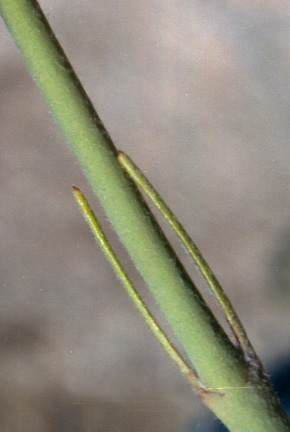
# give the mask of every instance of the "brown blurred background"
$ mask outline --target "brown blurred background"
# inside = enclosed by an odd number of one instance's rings
[[[258,352],[270,371],[290,355],[289,341],[290,270],[289,122],[290,10],[289,1],[257,0],[167,1],[43,0],[41,4],[55,32],[117,146],[131,155],[160,191],[189,231],[216,273],[236,307]],[[193,419],[200,425],[207,412],[150,333],[120,286],[89,232],[72,197],[71,187],[74,183],[86,192],[115,245],[116,237],[97,203],[14,45],[1,20],[0,31],[1,219],[1,271],[0,334],[1,358],[0,422],[2,431],[41,432],[164,432],[186,431]],[[117,247],[129,271],[135,273],[123,248]],[[152,300],[143,286],[144,297],[152,305]],[[203,287],[201,280],[192,270],[193,278]],[[186,265],[192,268],[188,258],[184,257]]]

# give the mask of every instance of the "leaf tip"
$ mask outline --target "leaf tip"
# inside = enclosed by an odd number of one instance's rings
[[[122,150],[118,150],[117,156],[119,161],[120,160],[125,156],[125,154]]]
[[[75,197],[76,200],[78,201],[78,200],[82,195],[82,193],[79,188],[74,185],[72,187],[73,193]]]

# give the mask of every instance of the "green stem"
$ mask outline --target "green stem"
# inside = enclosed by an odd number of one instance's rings
[[[34,78],[47,101],[54,116],[60,125],[76,157],[117,232],[143,277],[155,296],[158,303],[183,344],[190,358],[195,361],[195,366],[203,369],[203,365],[210,355],[213,363],[220,365],[215,372],[209,374],[206,367],[205,373],[209,386],[213,385],[216,376],[220,374],[220,369],[225,369],[229,366],[218,360],[227,350],[229,359],[238,357],[236,351],[208,309],[154,220],[132,181],[126,176],[117,159],[117,151],[77,77],[35,0],[0,0],[1,13],[21,52]],[[193,344],[193,340],[201,347],[198,353]],[[180,320],[180,310],[183,316]]]
[[[240,320],[222,287],[199,250],[186,231],[157,191],[128,155],[121,151],[118,151],[118,159],[123,167],[133,180],[151,200],[164,217],[168,222],[180,239],[183,244],[187,249],[207,283],[212,292],[218,301],[235,336],[240,346],[244,353],[246,360],[260,372],[262,369],[262,364],[255,351]]]
[[[74,186],[73,190],[75,198],[80,207],[81,210],[96,239],[121,282],[125,288],[128,294],[139,311],[152,332],[156,338],[172,360],[186,377],[198,394],[202,395],[208,391],[206,389],[201,383],[195,373],[168,338],[148,309],[123,267],[112,248],[107,238],[104,233],[98,220],[91,208],[88,202],[80,190]]]
[[[207,388],[226,388],[226,395],[222,397],[210,394],[208,404],[216,414],[233,432],[264,432],[290,432],[289,420],[281,404],[273,391],[267,378],[256,382],[256,376],[251,377],[247,363],[225,334],[187,274],[131,180],[126,176],[117,159],[117,152],[110,138],[52,31],[36,0],[0,0],[0,12],[38,86],[46,99],[55,118],[59,124],[92,188],[98,197],[115,229],[186,352],[190,360],[194,365],[201,380]]]

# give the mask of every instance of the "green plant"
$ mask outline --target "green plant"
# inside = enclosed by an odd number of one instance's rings
[[[290,431],[289,420],[266,375],[260,361],[254,351],[239,320],[224,293],[197,249],[154,190],[156,201],[163,213],[188,245],[196,262],[221,303],[238,342],[236,345],[231,342],[209,309],[169,244],[133,182],[122,168],[126,165],[126,158],[117,152],[108,134],[49,26],[36,1],[32,0],[0,0],[0,9],[2,16],[40,89],[48,102],[52,112],[63,131],[76,157],[118,234],[152,293],[196,370],[197,376],[181,360],[180,365],[190,379],[203,400],[227,426],[232,431]],[[75,193],[94,231],[97,226],[97,221],[79,192]],[[148,184],[140,174],[142,188],[146,190]],[[123,270],[119,266],[119,275],[127,285]],[[163,338],[170,352],[170,343]],[[133,168],[132,174],[138,174],[137,168]],[[103,238],[100,230],[97,238]],[[152,320],[152,327],[157,326]],[[103,243],[108,252],[109,247]],[[162,334],[158,329],[157,334]]]

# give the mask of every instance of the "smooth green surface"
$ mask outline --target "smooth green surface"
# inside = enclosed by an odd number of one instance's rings
[[[117,159],[117,152],[100,122],[83,89],[75,76],[60,47],[52,36],[48,24],[44,22],[34,0],[0,0],[1,11],[33,76],[50,106],[51,111],[60,125],[92,187],[102,204],[111,221],[134,261],[168,319],[175,329],[190,358],[195,360],[195,365],[209,358],[217,365],[217,374],[227,366],[219,360],[223,353],[224,345],[231,354],[229,358],[237,356],[235,351],[214,319],[163,237],[156,224],[148,217],[149,213],[131,181],[126,177]],[[194,348],[192,341],[196,342],[198,349]],[[180,320],[180,309],[184,313]],[[210,386],[214,384],[208,376]]]
[[[52,33],[36,2],[31,0],[0,0],[0,11],[30,71],[48,103],[53,114],[63,131],[77,159],[122,241],[195,367],[201,380],[207,387],[224,389],[225,396],[218,396],[213,393],[203,399],[233,432],[268,432],[290,431],[289,420],[274,393],[269,386],[268,380],[256,382],[248,373],[248,367],[239,351],[235,349],[216,321],[179,262],[151,216],[132,182],[126,177],[118,162],[116,150]]]

